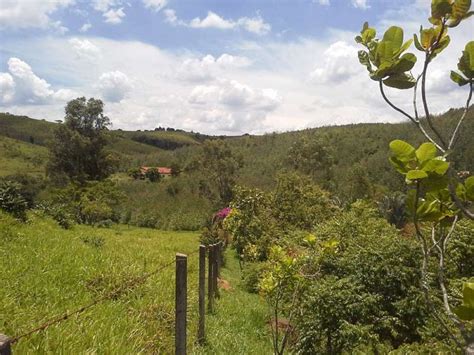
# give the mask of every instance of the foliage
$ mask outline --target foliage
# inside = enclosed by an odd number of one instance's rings
[[[146,171],[145,176],[150,182],[156,182],[160,181],[161,177],[161,176],[157,168],[150,168]]]
[[[338,209],[331,201],[329,193],[323,190],[308,178],[291,173],[277,175],[277,183],[271,197],[271,203],[274,216],[284,228],[285,226],[308,230],[336,213]]]
[[[64,176],[71,180],[83,183],[87,180],[99,180],[108,176],[112,171],[112,157],[103,150],[107,143],[105,133],[105,131],[110,124],[109,118],[103,115],[103,101],[91,98],[87,102],[85,97],[81,97],[68,102],[65,109],[66,113],[64,125],[63,123],[54,131],[54,140],[50,146],[50,160],[48,164],[48,171],[49,175],[57,178]]]
[[[326,184],[330,182],[333,175],[334,153],[329,144],[327,136],[318,136],[314,137],[310,136],[303,136],[302,138],[294,142],[290,148],[288,154],[289,165],[295,169],[316,179],[321,180],[326,182]]]
[[[11,214],[16,218],[23,220],[26,220],[26,211],[28,207],[28,204],[21,192],[21,186],[14,182],[8,181],[0,182],[0,209]]]
[[[392,154],[390,161],[397,171],[405,177],[405,182],[410,188],[407,195],[407,207],[413,221],[418,242],[422,252],[420,286],[424,293],[425,301],[436,318],[449,334],[451,339],[458,349],[464,348],[467,353],[474,345],[474,340],[466,322],[470,318],[465,304],[456,308],[453,313],[450,298],[450,284],[446,278],[447,266],[450,262],[448,248],[458,221],[464,217],[474,220],[474,214],[470,209],[474,200],[474,177],[469,177],[469,172],[460,174],[451,160],[459,137],[460,129],[470,108],[470,102],[473,94],[474,62],[474,41],[467,43],[458,64],[459,72],[451,71],[451,79],[460,86],[468,85],[469,91],[465,106],[449,136],[436,127],[430,114],[426,91],[427,74],[429,65],[450,43],[448,29],[456,26],[473,14],[470,0],[432,0],[430,22],[432,26],[427,29],[420,28],[420,37],[414,35],[415,47],[424,54],[424,62],[422,71],[416,80],[409,72],[416,62],[416,55],[409,53],[401,55],[411,44],[412,40],[403,43],[403,30],[395,26],[388,29],[381,40],[375,38],[376,32],[365,23],[360,36],[356,36],[356,42],[361,43],[368,51],[359,51],[359,60],[368,70],[372,79],[378,81],[381,94],[388,105],[409,119],[428,141],[422,144],[416,149],[405,141],[398,139],[391,142],[390,147]],[[384,91],[384,85],[400,89],[414,88],[413,99],[413,114],[409,113],[391,102]],[[444,315],[440,315],[438,311],[437,300],[432,298],[430,272],[436,273],[438,286],[443,301]],[[425,119],[425,123],[420,120],[417,107],[417,84],[421,79],[421,95]],[[431,258],[437,258],[436,267],[430,270]],[[464,284],[465,296],[470,294],[470,284]],[[453,325],[457,326],[457,332],[450,329]]]
[[[380,213],[390,224],[395,226],[397,229],[401,229],[406,225],[407,221],[406,202],[406,198],[404,194],[400,193],[392,193],[394,194],[384,196],[382,200],[378,203]]]
[[[232,200],[232,190],[235,184],[235,180],[239,170],[242,166],[242,157],[232,152],[229,146],[225,141],[219,140],[213,140],[209,141],[205,141],[202,148],[202,153],[198,159],[197,164],[206,178],[205,182],[209,185],[217,185],[218,197],[219,195],[218,205],[223,206],[227,205]]]

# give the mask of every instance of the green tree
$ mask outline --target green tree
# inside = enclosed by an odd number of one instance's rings
[[[447,250],[458,221],[464,217],[474,219],[472,208],[474,200],[474,177],[467,177],[457,171],[452,163],[453,152],[456,151],[459,134],[471,105],[474,81],[474,40],[467,43],[457,66],[460,72],[452,71],[450,76],[453,82],[460,86],[468,86],[468,97],[463,110],[451,132],[442,132],[430,112],[426,91],[426,85],[429,65],[450,43],[449,29],[457,26],[474,13],[470,9],[472,0],[432,0],[431,7],[430,27],[425,29],[421,25],[419,36],[415,34],[413,39],[403,42],[403,28],[391,26],[384,34],[382,39],[377,39],[375,30],[365,23],[360,34],[354,39],[366,48],[359,52],[359,62],[368,69],[370,78],[378,82],[381,95],[387,104],[412,122],[429,142],[421,144],[417,149],[405,141],[395,140],[390,143],[392,165],[404,176],[409,188],[407,199],[407,206],[416,230],[416,236],[422,251],[421,284],[427,302],[433,314],[444,328],[458,348],[464,348],[467,353],[474,352],[474,335],[468,323],[469,319],[465,307],[474,306],[474,295],[469,284],[464,285],[464,305],[453,310],[448,281],[446,277],[446,265],[449,260]],[[413,114],[399,107],[388,98],[384,87],[399,89],[413,89]],[[414,77],[411,72],[417,60],[416,54],[404,53],[414,41],[417,50],[422,53],[423,61],[422,72]],[[440,293],[445,314],[440,313],[435,299],[430,295],[435,282]],[[422,119],[418,113],[417,94],[419,84],[424,115]],[[437,266],[431,270],[430,265],[434,258]],[[453,325],[457,327],[457,333],[450,330]],[[430,276],[435,273],[435,280]]]
[[[222,140],[206,140],[203,145],[203,150],[198,162],[201,170],[205,176],[206,180],[209,185],[216,185],[219,198],[218,204],[221,206],[227,206],[232,199],[232,192],[237,176],[239,170],[243,164],[243,160],[241,156],[233,152],[228,144]]]
[[[65,114],[64,124],[60,124],[54,133],[53,143],[50,146],[50,159],[47,167],[48,175],[55,177],[59,177],[64,176],[73,181],[83,183],[87,180],[101,180],[108,176],[112,171],[112,157],[105,152],[104,148],[107,143],[105,132],[110,124],[109,118],[103,114],[103,109],[104,105],[102,101],[97,99],[81,97],[68,102],[65,108]]]
[[[291,147],[288,153],[288,160],[291,166],[295,169],[314,178],[325,186],[329,186],[328,184],[332,177],[333,172],[332,167],[334,163],[333,153],[328,142],[326,137],[322,136],[313,137],[305,136],[304,137],[296,141]]]
[[[145,176],[145,177],[149,179],[150,182],[156,182],[160,181],[161,177],[161,176],[158,169],[156,168],[150,168],[146,171]]]

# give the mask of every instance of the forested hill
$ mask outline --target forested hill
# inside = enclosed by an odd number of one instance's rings
[[[270,191],[274,188],[278,175],[287,172],[308,175],[343,204],[362,198],[377,200],[396,191],[404,191],[406,187],[401,176],[388,163],[388,143],[394,139],[403,139],[415,145],[422,142],[423,138],[413,125],[408,123],[390,124],[376,123],[317,128],[285,133],[272,133],[259,136],[247,135],[236,137],[215,137],[175,130],[128,131],[112,130],[108,132],[108,151],[114,155],[118,164],[116,173],[112,177],[128,198],[125,208],[132,216],[132,222],[138,225],[175,229],[199,229],[203,222],[218,206],[214,203],[217,192],[215,171],[205,169],[202,163],[203,151],[207,140],[223,138],[225,146],[243,163],[232,178],[238,185]],[[0,114],[0,176],[18,181],[29,175],[40,179],[36,184],[49,185],[43,179],[48,158],[48,144],[58,123],[7,114]],[[459,149],[455,160],[460,170],[474,171],[474,113],[472,109],[465,121],[460,137]],[[182,173],[178,176],[153,185],[127,176],[129,169],[135,169],[143,165],[152,166],[178,166]],[[451,110],[436,118],[436,124],[444,132],[451,132],[461,110]],[[48,192],[39,197],[47,199]]]
[[[366,179],[375,186],[379,185],[392,190],[399,190],[403,185],[399,176],[394,173],[387,160],[389,142],[397,137],[415,144],[422,142],[423,138],[413,125],[407,122],[398,124],[378,123],[323,127],[283,133],[271,133],[263,135],[245,135],[237,137],[210,136],[181,130],[158,128],[146,131],[133,131],[113,130],[109,131],[109,149],[116,154],[120,162],[119,169],[123,171],[143,164],[156,165],[169,165],[176,162],[182,169],[190,171],[196,169],[195,162],[201,151],[202,142],[209,139],[223,138],[234,152],[242,156],[244,164],[240,171],[238,180],[241,184],[265,189],[272,186],[278,171],[293,170],[310,175],[331,190],[338,189],[341,194],[358,195],[358,191],[352,191],[355,183],[361,185]],[[3,113],[0,113],[0,136],[2,136],[36,145],[45,146],[52,136],[56,123]],[[461,170],[474,170],[474,156],[466,153],[474,151],[474,110],[470,109],[461,133],[459,149],[455,160]],[[442,132],[452,132],[461,109],[453,109],[435,118],[435,122]]]

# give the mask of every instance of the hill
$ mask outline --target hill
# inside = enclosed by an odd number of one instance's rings
[[[127,202],[124,206],[124,213],[130,215],[134,224],[171,229],[198,229],[216,206],[209,201],[209,196],[216,184],[200,170],[199,161],[203,142],[209,139],[223,138],[234,154],[241,156],[244,163],[236,178],[239,185],[266,190],[273,189],[278,174],[282,172],[296,172],[309,175],[319,184],[329,191],[343,203],[366,197],[378,199],[394,191],[404,191],[405,185],[400,175],[395,173],[388,161],[388,145],[391,140],[398,138],[417,144],[423,141],[421,134],[408,122],[394,124],[359,124],[308,129],[300,131],[235,137],[217,137],[176,130],[131,131],[109,130],[109,151],[117,155],[119,170],[114,179],[127,196]],[[39,175],[43,171],[47,157],[46,145],[57,123],[0,113],[0,131],[2,155],[2,167],[0,175],[29,172]],[[124,173],[129,169],[143,165],[168,166],[174,163],[178,164],[184,172],[178,177],[168,179],[158,184],[133,180]],[[474,111],[470,110],[461,133],[458,152],[454,160],[460,170],[474,170],[474,156],[470,152],[474,151]],[[453,109],[434,119],[443,132],[451,132],[460,111]],[[318,150],[329,156],[323,160]]]

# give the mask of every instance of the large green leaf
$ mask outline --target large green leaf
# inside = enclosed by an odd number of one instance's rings
[[[454,311],[461,319],[469,321],[474,319],[474,282],[467,282],[463,284],[463,304],[455,308]]]
[[[397,26],[392,26],[384,33],[383,40],[385,42],[392,42],[397,49],[398,49],[402,46],[403,40],[403,29]]]
[[[450,77],[452,81],[453,81],[459,85],[459,86],[463,86],[467,84],[468,84],[469,81],[467,80],[458,73],[453,71],[451,71]]]
[[[384,84],[390,87],[396,88],[399,89],[409,89],[415,86],[416,82],[416,81],[413,77],[413,76],[403,73],[397,73],[384,80],[383,81]]]
[[[470,308],[462,305],[459,306],[454,308],[453,311],[459,318],[466,321],[470,321],[474,319],[474,308]]]
[[[397,56],[398,56],[410,47],[410,46],[413,42],[413,39],[410,39],[404,43],[403,44],[400,48],[395,54]]]
[[[422,29],[420,32],[420,39],[422,47],[426,49],[432,47],[430,46],[434,43],[437,34],[435,29],[433,28],[430,28],[426,29]]]
[[[474,77],[474,41],[469,41],[466,45],[458,64],[458,69],[469,79],[473,79]]]
[[[431,9],[431,17],[434,19],[440,19],[451,13],[452,9],[452,7],[449,1],[450,0],[432,0]]]
[[[428,175],[425,171],[421,170],[411,170],[406,174],[406,178],[409,180],[419,180],[424,179],[428,177]]]
[[[435,159],[431,159],[425,162],[422,166],[422,170],[426,171],[427,172],[433,172],[439,175],[444,175],[448,169],[449,167],[449,163],[443,160]]]
[[[471,176],[465,180],[464,185],[466,189],[466,196],[470,201],[474,201],[474,176]]]
[[[424,53],[425,49],[421,44],[419,40],[417,35],[415,33],[414,36],[414,42],[415,46],[419,51],[423,51]]]
[[[454,27],[458,25],[463,19],[467,17],[471,4],[471,0],[456,0],[452,6],[452,10],[450,18],[447,24],[450,27]]]
[[[394,166],[396,170],[402,174],[406,174],[408,172],[408,168],[407,168],[405,163],[395,157],[390,157],[389,159],[390,163]]]
[[[375,29],[371,28],[367,28],[362,34],[362,40],[365,44],[371,41],[375,38],[376,34],[376,33]]]
[[[414,158],[415,156],[415,149],[413,146],[406,142],[402,140],[393,140],[389,145],[390,149],[397,158]]]
[[[385,62],[393,63],[393,59],[394,55],[397,51],[399,49],[393,42],[389,41],[383,41],[378,44],[375,55],[375,64],[378,66]]]
[[[368,52],[364,51],[365,50],[362,50],[358,51],[358,58],[360,63],[366,67],[369,72],[372,72],[372,69],[370,61]]]
[[[468,306],[466,307],[474,308],[474,282],[467,282],[463,284],[463,305]]]
[[[416,63],[417,58],[414,54],[410,53],[405,53],[395,64],[391,69],[392,72],[397,73],[403,73],[412,69]]]
[[[432,58],[433,58],[438,54],[441,52],[449,45],[450,41],[450,37],[448,36],[444,36],[437,45],[435,49],[433,50],[432,54]]]
[[[422,144],[421,144],[419,148],[416,151],[416,155],[419,161],[422,162],[435,158],[437,150],[435,145],[432,143],[427,142]]]

